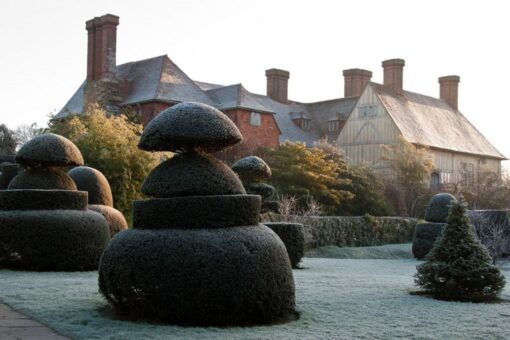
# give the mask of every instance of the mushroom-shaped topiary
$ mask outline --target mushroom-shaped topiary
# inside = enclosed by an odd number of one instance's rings
[[[304,228],[303,224],[298,223],[278,222],[272,222],[268,223],[263,223],[275,232],[282,240],[285,245],[291,264],[293,268],[299,268],[298,265],[304,255],[305,247],[305,243]]]
[[[445,224],[451,204],[457,201],[455,197],[448,193],[439,193],[432,197],[427,206],[425,214],[425,223],[417,223],[413,236],[413,240],[412,251],[415,258],[420,260],[424,258],[432,248],[436,240],[440,235]]]
[[[153,318],[179,325],[212,325],[216,326],[266,324],[285,320],[294,313],[294,286],[291,267],[282,241],[268,228],[259,224],[260,196],[246,195],[241,183],[233,171],[204,153],[219,151],[242,140],[237,127],[221,112],[207,105],[194,103],[182,103],[163,111],[148,124],[138,146],[149,151],[167,150],[179,153],[173,158],[162,163],[148,176],[141,191],[156,198],[134,201],[133,218],[133,229],[122,231],[110,243],[102,257],[99,270],[100,291],[116,310],[144,318]]]
[[[6,190],[8,186],[11,181],[18,173],[19,167],[17,164],[9,163],[4,163],[0,165],[0,190]]]
[[[52,134],[45,134],[36,137],[23,145],[15,159],[25,168],[9,184],[8,190],[0,190],[0,266],[14,269],[64,271],[91,270],[97,268],[101,254],[110,238],[106,221],[100,214],[87,210],[87,192],[77,191],[74,181],[60,168],[84,163],[80,152],[73,143],[63,137]]]
[[[100,213],[106,220],[109,226],[110,236],[112,237],[120,231],[128,228],[127,221],[121,212],[113,208],[113,198],[109,183],[104,175],[96,169],[84,166],[81,166],[71,169],[68,174],[76,184],[78,190],[87,191],[88,193],[88,199],[89,209]]]
[[[427,257],[426,262],[418,266],[414,282],[435,297],[442,299],[466,301],[482,301],[496,298],[504,286],[505,280],[499,269],[492,264],[492,260],[480,241],[475,238],[470,226],[463,203],[453,202],[451,206],[447,222],[441,237],[435,244]]]
[[[274,194],[275,189],[273,186],[260,182],[271,177],[271,169],[264,160],[256,156],[248,156],[238,161],[232,165],[232,170],[237,173],[237,174],[242,181],[247,193],[261,196],[263,201],[262,208],[264,213],[267,209],[267,199]]]

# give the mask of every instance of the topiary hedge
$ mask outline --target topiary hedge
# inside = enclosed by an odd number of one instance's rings
[[[424,222],[416,224],[415,230],[413,236],[413,240],[412,251],[415,258],[419,260],[424,259],[433,247],[436,240],[441,234],[444,227],[445,223]]]
[[[305,233],[305,248],[308,249],[331,245],[341,246],[370,246],[397,243],[404,243],[411,242],[414,229],[418,219],[403,217],[341,216],[331,216],[307,217],[291,216],[290,220],[295,221],[304,225]],[[282,216],[275,214],[265,214],[265,219],[270,222],[278,222],[282,221]]]
[[[296,223],[272,222],[274,223],[264,223],[278,235],[285,245],[291,264],[293,268],[298,268],[298,265],[304,255],[305,245],[304,228],[302,224]]]

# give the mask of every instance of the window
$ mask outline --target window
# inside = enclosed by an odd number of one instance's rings
[[[358,110],[359,110],[359,114],[361,118],[366,118],[376,116],[377,112],[377,106],[375,105],[368,105],[366,106],[360,106]]]
[[[310,120],[306,119],[302,119],[301,126],[302,129],[305,130],[309,130],[310,128]]]
[[[338,120],[328,121],[328,130],[329,132],[333,132],[338,131],[339,127],[339,122]]]
[[[261,124],[261,117],[260,113],[255,112],[251,112],[250,115],[250,125],[255,126],[260,126]]]

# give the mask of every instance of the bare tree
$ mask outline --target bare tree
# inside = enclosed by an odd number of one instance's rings
[[[505,253],[510,253],[510,228],[508,224],[502,221],[498,221],[496,218],[492,218],[482,211],[471,211],[469,214],[471,224],[474,234],[478,238],[488,251],[492,258],[494,264],[496,264],[502,257]]]
[[[33,123],[29,125],[25,124],[19,125],[14,131],[14,138],[16,142],[18,148],[36,136],[47,132],[48,129],[39,127],[37,123]]]

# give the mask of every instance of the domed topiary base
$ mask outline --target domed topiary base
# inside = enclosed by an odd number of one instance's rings
[[[305,242],[304,235],[304,225],[297,223],[293,223],[276,222],[272,223],[263,223],[267,226],[273,230],[282,240],[286,247],[287,251],[291,264],[293,268],[298,268],[298,264],[301,260],[304,255]]]
[[[103,205],[97,205],[88,205],[89,209],[97,212],[101,214],[106,220],[108,225],[109,225],[110,237],[113,237],[117,233],[128,228],[127,222],[123,214],[119,211],[109,206]]]
[[[74,182],[64,171],[58,168],[49,169],[43,168],[33,168],[21,171],[17,176],[13,178],[8,187],[9,190],[18,189],[35,189],[58,190],[77,190],[76,184]]]
[[[284,321],[294,315],[294,284],[289,262],[283,243],[270,229],[262,225],[210,229],[161,229],[145,230],[131,229],[118,234],[109,244],[102,257],[99,272],[100,291],[116,309],[136,317],[152,317],[167,322],[180,325],[215,326],[267,324]]]
[[[88,210],[9,210],[0,212],[0,267],[5,268],[42,271],[80,271],[97,269],[100,257],[110,238],[107,225],[105,219],[98,213]]]
[[[415,258],[419,260],[424,259],[433,247],[436,240],[441,234],[443,229],[446,224],[444,223],[431,223],[426,222],[424,223],[419,223],[416,225],[413,237],[412,251]]]

